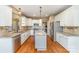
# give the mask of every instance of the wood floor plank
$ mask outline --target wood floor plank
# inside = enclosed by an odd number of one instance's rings
[[[34,48],[35,46],[34,41],[34,37],[32,36],[28,38],[29,39],[24,42],[24,43],[16,53],[68,53],[68,51],[64,48],[57,42],[54,42],[48,35],[47,38],[47,50],[45,51],[38,51]]]

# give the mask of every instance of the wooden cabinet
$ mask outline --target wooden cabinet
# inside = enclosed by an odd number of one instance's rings
[[[61,21],[62,19],[63,14],[62,16],[62,14],[64,13],[61,13],[55,16],[55,21]]]
[[[23,44],[27,38],[26,37],[26,33],[22,33],[24,34],[21,34],[21,44]]]
[[[18,36],[13,37],[14,41],[14,52],[17,52],[18,48],[19,49],[21,45],[21,40],[20,35],[16,35]]]
[[[34,26],[34,24],[39,24],[37,25],[42,26],[42,20],[40,19],[35,19],[37,20],[32,20],[32,26]]]
[[[60,33],[56,33],[56,41],[60,44],[65,48],[67,49],[68,45],[68,37]]]
[[[30,30],[32,37],[34,34],[34,30]]]
[[[55,21],[60,21],[60,26],[79,26],[79,6],[71,6],[71,7],[67,9],[59,14],[55,16]]]
[[[10,36],[11,37],[7,36],[4,36],[0,37],[0,53],[13,53],[17,51],[21,44],[19,43],[21,43],[20,40],[20,35],[21,34],[15,33],[19,35],[14,35],[14,33],[12,37]]]
[[[60,26],[74,26],[73,17],[74,17],[73,14],[70,14],[74,12],[73,11],[71,8],[70,8],[66,9],[66,10],[62,12],[62,18],[61,16],[62,20],[60,22]]]
[[[22,16],[20,22],[22,27],[23,26],[32,26],[32,19],[31,18],[27,18],[24,16]]]
[[[73,37],[69,37],[68,42],[68,46],[67,50],[68,50],[73,53],[79,53],[79,37],[75,36],[71,36]]]
[[[21,44],[22,44],[27,40],[30,35],[30,31],[28,31],[26,32],[21,34]]]
[[[56,41],[60,44],[66,49],[70,52],[75,52],[73,53],[79,52],[79,37],[74,35],[74,37],[72,34],[64,33],[65,34],[61,33],[57,33],[56,36]]]
[[[0,9],[0,26],[12,26],[12,9],[8,6],[2,6],[1,4]]]
[[[23,26],[32,26],[36,23],[40,25],[38,26],[42,26],[42,20],[37,19],[39,20],[32,20],[31,18],[27,18],[24,16],[23,15],[20,21],[22,27]]]
[[[28,18],[27,22],[27,26],[32,26],[32,19],[30,18]]]
[[[73,10],[72,13],[73,16],[72,16],[74,24],[74,26],[79,26],[79,6],[73,6],[72,9]]]
[[[20,21],[21,25],[22,26],[26,26],[27,24],[27,18],[24,16],[22,16]]]

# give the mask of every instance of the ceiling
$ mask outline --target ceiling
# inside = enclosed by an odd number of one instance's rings
[[[14,7],[18,9],[21,8],[21,10],[26,16],[31,17],[40,17],[40,6],[42,7],[41,12],[42,10],[41,14],[41,17],[47,17],[51,15],[55,15],[59,13],[69,7],[70,7],[70,5],[14,5]]]

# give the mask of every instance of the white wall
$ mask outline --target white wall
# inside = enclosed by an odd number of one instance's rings
[[[47,35],[51,36],[50,35],[50,31],[51,27],[50,28],[50,23],[54,21],[54,16],[50,16],[48,21],[47,22]]]

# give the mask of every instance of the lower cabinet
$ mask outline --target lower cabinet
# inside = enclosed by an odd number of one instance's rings
[[[30,30],[32,37],[34,34],[34,30]]]
[[[77,36],[73,37],[72,38],[70,37],[68,41],[68,50],[71,52],[75,53],[79,53],[79,37]]]
[[[20,34],[12,37],[0,37],[0,53],[14,53],[20,48],[21,44],[20,40],[21,42],[20,38]]]
[[[21,34],[21,44],[22,44],[27,40],[30,35],[30,31],[28,31],[26,32]]]
[[[20,35],[16,35],[18,36],[13,37],[14,41],[14,52],[16,52],[20,47],[21,46],[21,42]]]
[[[60,44],[66,49],[68,50],[68,37],[60,33],[57,33],[56,36],[56,41]]]
[[[61,40],[62,41],[62,45],[66,50],[68,47],[68,37],[64,36],[63,36]]]
[[[35,38],[35,48],[38,50],[46,50],[47,47],[45,46],[47,45],[46,36],[44,35],[40,36],[42,35],[36,35]]]
[[[68,36],[64,34],[60,33],[56,33],[56,41],[63,46],[63,47],[69,51],[69,52],[74,53],[78,52],[79,54],[79,37],[77,36],[71,36],[73,35]]]

